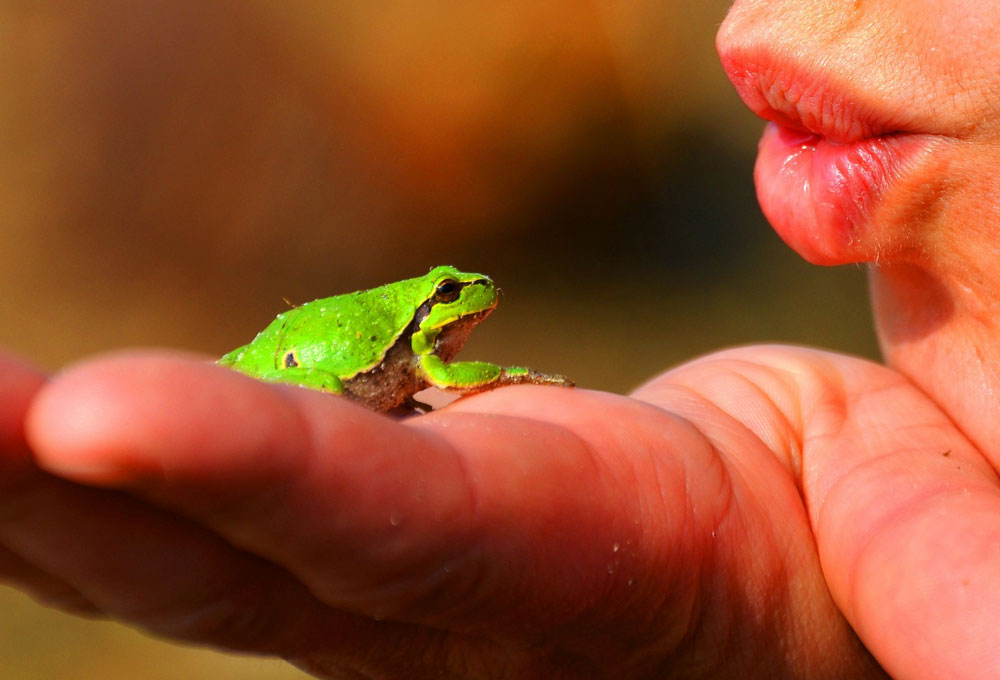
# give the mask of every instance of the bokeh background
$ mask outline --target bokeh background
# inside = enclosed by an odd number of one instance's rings
[[[744,110],[717,64],[712,40],[729,0],[596,0],[585,2],[426,0],[142,0],[0,1],[0,344],[51,370],[89,355],[137,345],[184,348],[214,356],[248,340],[286,305],[419,274],[444,262],[493,275],[504,291],[501,308],[472,338],[462,355],[568,374],[584,386],[623,392],[678,361],[724,346],[759,341],[795,341],[876,357],[861,269],[818,269],[802,262],[771,233],[754,202],[751,172],[760,123]],[[284,664],[163,643],[114,623],[84,621],[43,608],[11,589],[0,588],[0,679],[305,678]]]

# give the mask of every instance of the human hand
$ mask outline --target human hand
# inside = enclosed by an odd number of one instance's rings
[[[28,416],[29,439],[45,475],[9,446],[4,452],[4,479],[26,474],[31,483],[8,485],[0,515],[0,542],[35,574],[55,580],[90,608],[172,637],[281,656],[323,677],[604,677],[862,677],[881,674],[842,617],[842,609],[885,664],[913,657],[912,640],[946,642],[956,659],[978,640],[959,640],[945,623],[948,603],[908,585],[960,579],[952,559],[933,561],[958,521],[989,527],[984,491],[996,483],[992,472],[936,408],[901,378],[876,365],[803,350],[758,348],[717,355],[664,375],[628,397],[579,390],[514,387],[465,399],[443,410],[397,423],[330,395],[257,381],[189,358],[159,354],[115,356],[82,364],[44,387]],[[908,595],[924,598],[935,615],[892,622]],[[962,590],[988,608],[994,599],[974,577]],[[972,504],[964,515],[939,515],[945,501]]]

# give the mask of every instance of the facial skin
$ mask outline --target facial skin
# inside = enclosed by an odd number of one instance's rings
[[[816,220],[825,206],[789,204],[789,181],[782,181],[780,166],[790,155],[771,141],[781,133],[771,125],[763,140],[755,179],[764,209],[783,238],[806,259],[826,264],[871,262],[871,284],[878,333],[888,362],[933,396],[987,454],[995,466],[1000,462],[1000,446],[995,431],[1000,405],[992,396],[1000,387],[996,366],[1000,345],[997,310],[1000,303],[1000,182],[1000,41],[1000,5],[986,0],[870,0],[848,3],[837,0],[741,0],[735,3],[717,37],[723,66],[749,106],[784,129],[823,133],[853,128],[854,145],[879,144],[879,136],[890,135],[888,144],[910,147],[887,181],[870,156],[850,165],[844,175],[883,177],[870,192],[855,186],[847,199],[852,205],[867,204],[864,215],[851,214],[854,223]],[[813,168],[814,192],[830,174]],[[822,155],[823,148],[804,155]]]
[[[891,367],[812,349],[760,345],[712,354],[655,377],[628,396],[535,386],[501,388],[403,422],[390,420],[331,395],[255,381],[196,357],[159,352],[117,354],[82,362],[51,378],[0,354],[0,578],[68,610],[109,615],[168,637],[285,658],[323,678],[873,678],[985,680],[1000,677],[1000,550],[996,379],[998,278],[995,188],[1000,55],[991,43],[1000,30],[1000,10],[991,2],[962,0],[736,1],[718,39],[724,65],[750,106],[796,131],[768,131],[757,176],[765,211],[790,245],[817,263],[872,262],[876,318]]]

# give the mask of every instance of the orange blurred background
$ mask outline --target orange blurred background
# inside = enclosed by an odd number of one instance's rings
[[[721,346],[763,340],[801,342],[875,356],[861,269],[820,270],[802,263],[771,234],[754,203],[751,171],[760,123],[745,111],[718,67],[712,41],[728,0],[551,2],[344,2],[236,0],[63,0],[46,4],[0,0],[0,241],[4,248],[0,344],[53,370],[89,354],[135,345],[179,347],[216,355],[248,340],[284,307],[283,297],[298,302],[420,274],[444,263],[491,274],[505,291],[500,311],[473,335],[464,356],[566,373],[586,387],[623,391],[679,360]],[[0,678],[292,678],[304,675],[277,662],[245,659],[157,642],[116,624],[87,622],[41,608],[10,589],[0,591]]]

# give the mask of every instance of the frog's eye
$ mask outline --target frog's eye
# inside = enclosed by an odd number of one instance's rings
[[[457,299],[460,293],[460,286],[458,282],[453,279],[445,279],[436,286],[434,298],[436,302],[451,302]]]

